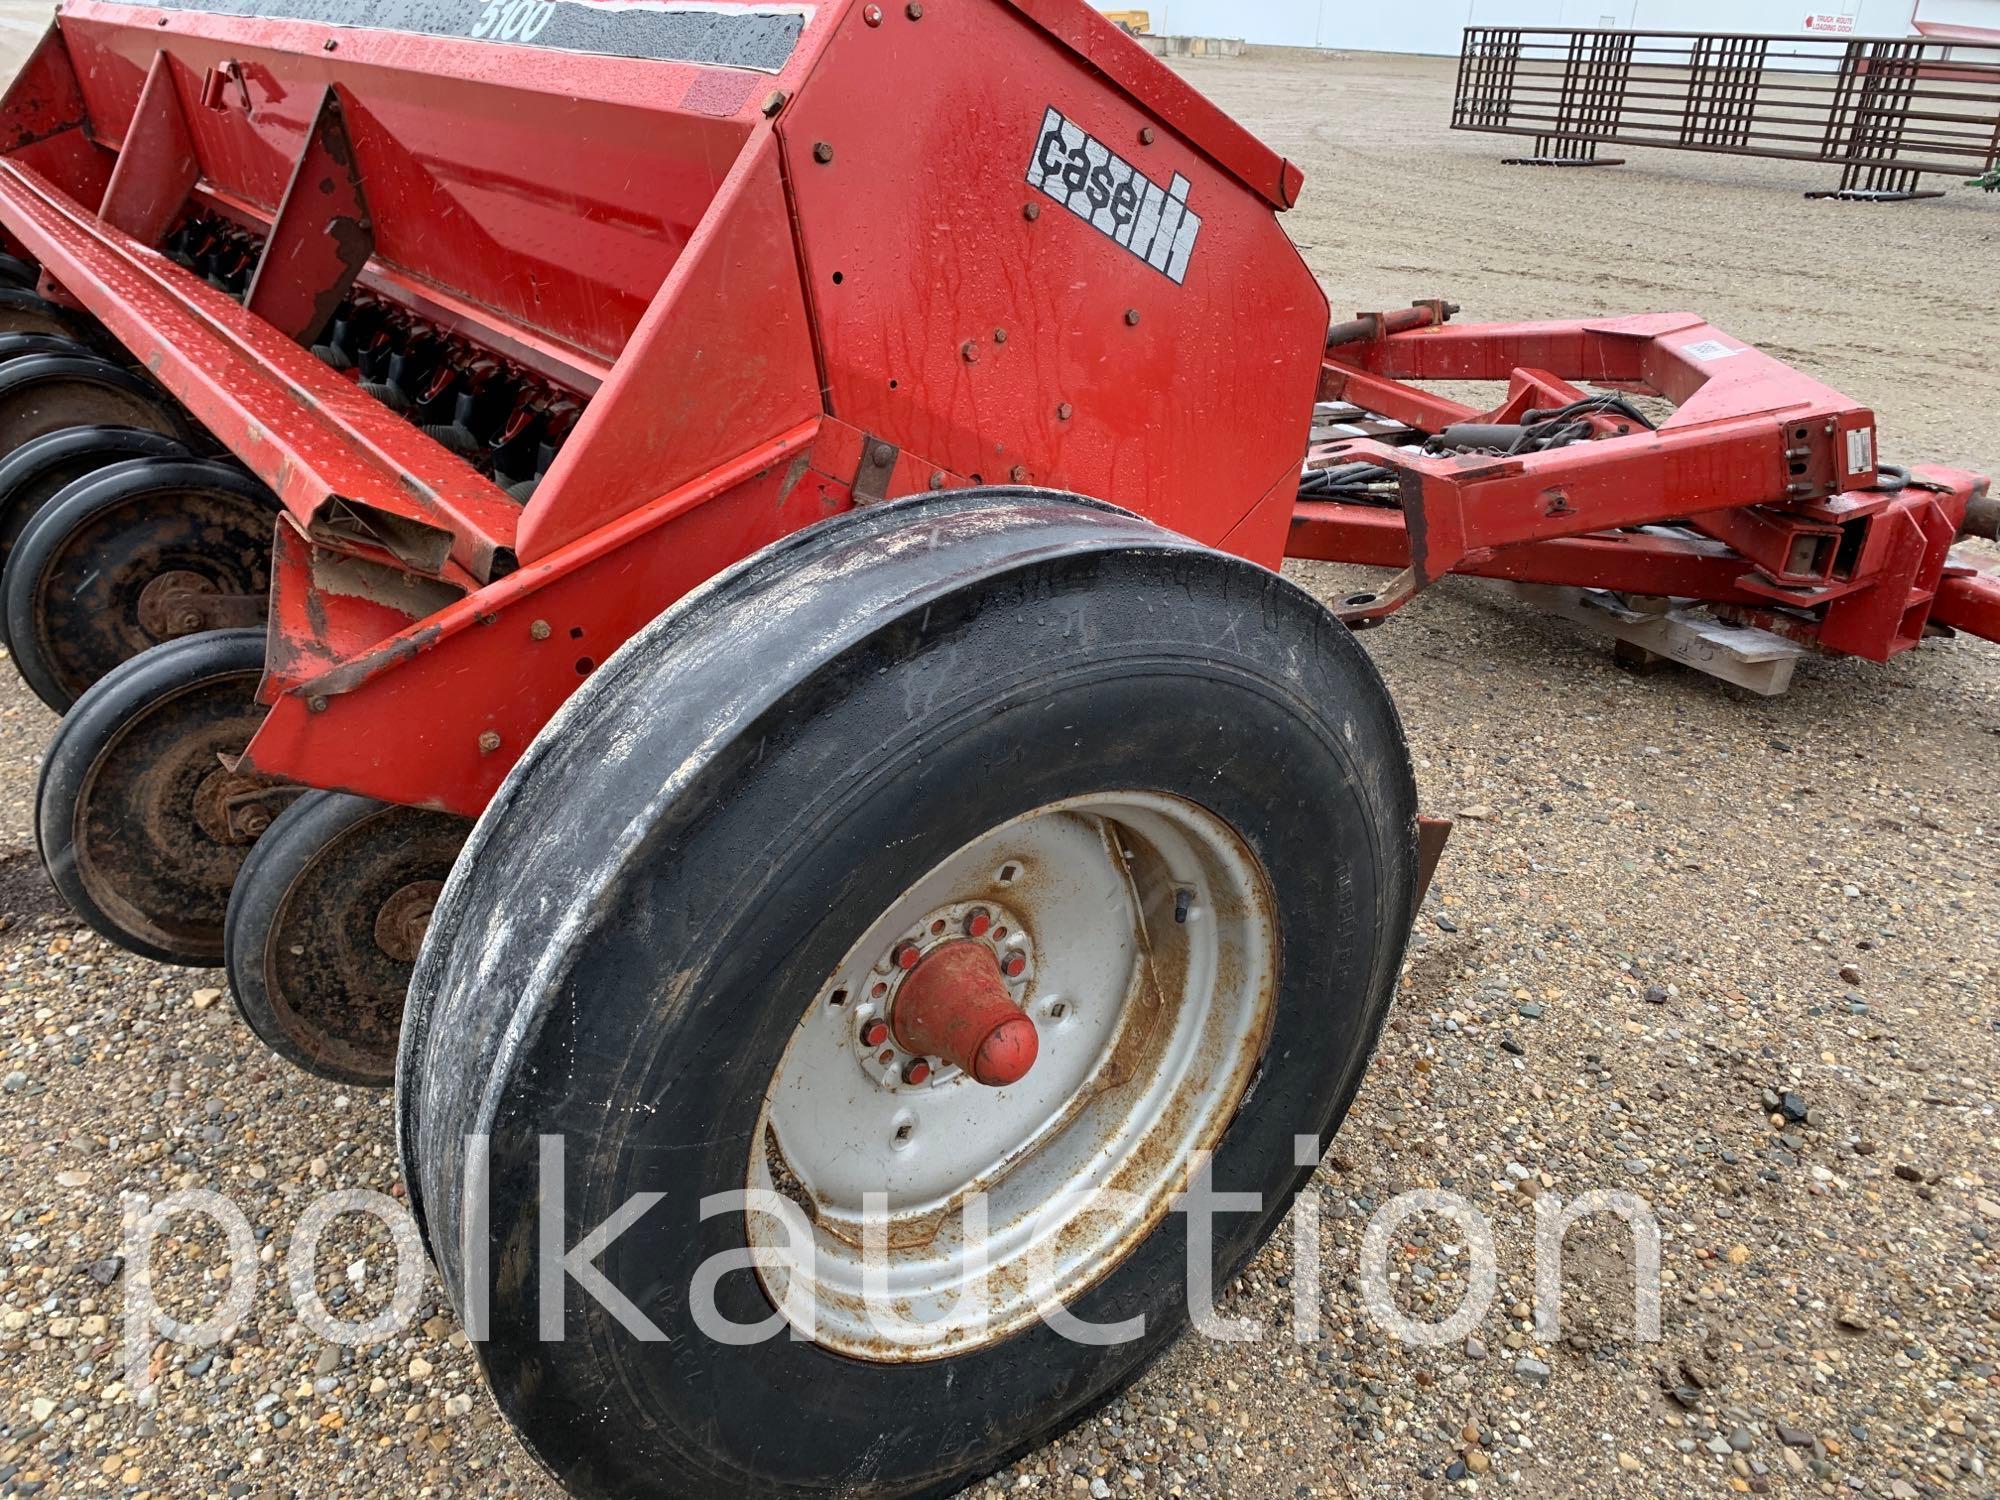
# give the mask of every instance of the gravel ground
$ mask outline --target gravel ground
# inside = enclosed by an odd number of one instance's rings
[[[1468,584],[1448,583],[1366,640],[1404,710],[1427,807],[1462,819],[1413,949],[1395,1017],[1353,1116],[1313,1187],[1324,1267],[1319,1341],[1292,1339],[1296,1239],[1274,1240],[1220,1309],[1267,1325],[1250,1344],[1184,1340],[1124,1400],[984,1487],[1044,1494],[1424,1495],[1507,1486],[1527,1495],[1994,1494],[2000,1443],[1994,1237],[2000,1233],[2000,939],[1992,919],[2000,733],[2000,652],[1941,642],[1888,666],[1806,663],[1788,697],[1768,702],[1687,674],[1631,679],[1573,631]],[[279,1261],[309,1197],[335,1187],[397,1191],[389,1102],[304,1080],[255,1046],[210,974],[168,970],[107,950],[61,913],[32,853],[31,789],[54,720],[0,670],[0,1494],[551,1496],[490,1408],[451,1316],[426,1306],[410,1336],[352,1353],[301,1331],[280,1291]],[[1449,68],[1394,58],[1190,65],[1194,81],[1309,169],[1308,203],[1292,225],[1341,309],[1393,305],[1442,290],[1482,318],[1691,305],[1878,404],[1889,452],[2000,467],[2000,370],[1960,295],[1966,268],[1992,260],[2000,202],[1866,209],[1801,202],[1814,171],[1652,155],[1630,168],[1544,177],[1500,167],[1501,142],[1446,133]],[[158,1346],[154,1396],[136,1401],[120,1380],[119,1193],[215,1187],[242,1203],[270,1261],[250,1317],[220,1352]],[[1461,1345],[1407,1350],[1367,1325],[1353,1288],[1361,1226],[1375,1207],[1420,1186],[1462,1193],[1494,1226],[1500,1285],[1491,1313]],[[1636,1190],[1663,1226],[1664,1338],[1635,1339],[1629,1238],[1594,1220],[1570,1234],[1562,1337],[1533,1333],[1533,1194]],[[1465,1238],[1442,1219],[1414,1218],[1392,1240],[1400,1307],[1438,1318],[1465,1287]],[[317,1286],[338,1315],[359,1319],[386,1298],[388,1233],[364,1228],[321,1254]],[[222,1240],[188,1220],[155,1266],[166,1305],[191,1320],[219,1302]],[[1354,586],[1342,569],[1300,567],[1299,579],[1329,595]]]

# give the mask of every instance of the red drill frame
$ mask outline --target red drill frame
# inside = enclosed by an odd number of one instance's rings
[[[1923,465],[1884,485],[1872,412],[1689,314],[1511,325],[1449,326],[1435,302],[1364,325],[1370,335],[1331,346],[1320,393],[1426,435],[1457,423],[1504,423],[1588,397],[1580,385],[1670,400],[1676,409],[1653,431],[1600,415],[1595,440],[1520,455],[1441,454],[1367,436],[1322,447],[1317,462],[1376,462],[1400,477],[1400,508],[1302,499],[1295,511],[1287,555],[1401,568],[1395,584],[1344,611],[1357,621],[1384,617],[1445,573],[1701,600],[1723,614],[1835,653],[1886,661],[1940,626],[2000,640],[1995,575],[1953,547],[1989,485],[1984,476]],[[1505,381],[1507,399],[1483,413],[1406,381]]]
[[[1920,487],[1879,491],[1871,414],[1689,316],[1489,327],[1451,326],[1437,303],[1328,331],[1327,302],[1275,217],[1297,199],[1301,176],[1080,0],[943,0],[909,7],[838,0],[811,9],[725,0],[702,10],[749,39],[741,56],[689,58],[562,50],[540,28],[572,17],[635,28],[676,8],[571,0],[466,7],[464,35],[435,34],[450,5],[369,8],[403,18],[401,31],[344,25],[356,0],[326,0],[323,20],[72,0],[0,108],[0,227],[44,268],[43,292],[90,312],[280,498],[263,725],[248,766],[308,784],[473,814],[584,675],[676,599],[768,542],[840,510],[931,489],[1013,482],[1086,493],[1273,568],[1287,555],[1395,565],[1402,582],[1350,614],[1379,617],[1451,570],[1697,598],[1832,649],[1884,659],[1940,623],[1999,636],[1994,580],[1947,556],[1983,479],[1919,469]],[[574,398],[583,412],[526,504],[308,350],[331,308],[358,288]],[[1411,435],[1577,399],[1582,383],[1668,398],[1680,409],[1654,433],[1593,419],[1593,441],[1516,458],[1427,456],[1410,442],[1363,437],[1338,454],[1400,475],[1398,508],[1296,500],[1315,400],[1351,402]],[[264,246],[241,303],[159,253],[174,224],[198,213],[236,224]],[[1507,381],[1508,398],[1486,415],[1421,389],[1434,380]]]

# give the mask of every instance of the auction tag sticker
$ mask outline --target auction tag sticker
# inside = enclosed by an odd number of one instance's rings
[[[1176,173],[1166,186],[1159,185],[1051,106],[1046,112],[1027,171],[1026,182],[1078,216],[1122,248],[1178,284],[1184,284],[1203,220],[1189,209],[1190,182]]]
[[[1704,340],[1684,346],[1683,351],[1698,360],[1705,362],[1712,362],[1744,353],[1745,349],[1733,348],[1716,340]]]

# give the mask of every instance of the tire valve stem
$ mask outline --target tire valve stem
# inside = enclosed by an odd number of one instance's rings
[[[1186,925],[1191,908],[1193,892],[1187,889],[1178,889],[1175,894],[1174,921],[1179,925]]]

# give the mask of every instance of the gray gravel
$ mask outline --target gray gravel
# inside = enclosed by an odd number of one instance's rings
[[[1292,1236],[1266,1248],[1220,1309],[1270,1326],[1250,1345],[1184,1340],[1125,1399],[983,1487],[1054,1495],[1426,1495],[1505,1488],[1524,1495],[1993,1494],[2000,1455],[1995,1237],[2000,1235],[2000,958],[1992,873],[2000,858],[2000,651],[1942,642],[1892,664],[1806,663],[1789,697],[1772,703],[1678,672],[1633,680],[1568,627],[1454,581],[1366,640],[1403,708],[1428,808],[1463,820],[1410,954],[1397,1011],[1353,1117],[1311,1189],[1322,1213],[1323,1338],[1291,1340]],[[303,1080],[253,1043],[210,974],[166,970],[105,949],[61,914],[34,861],[30,806],[36,762],[54,721],[0,668],[0,1493],[552,1495],[496,1418],[452,1318],[428,1306],[409,1338],[350,1354],[297,1331],[269,1264],[252,1315],[222,1351],[156,1350],[157,1400],[140,1404],[118,1382],[119,1194],[207,1185],[237,1198],[277,1259],[309,1195],[338,1186],[398,1192],[388,1101]],[[1443,136],[1440,69],[1378,60],[1349,66],[1251,63],[1191,69],[1198,83],[1307,162],[1317,186],[1394,155],[1397,101],[1421,103],[1425,146],[1482,186],[1481,217],[1545,218],[1559,182],[1505,175],[1485,142]],[[1351,1286],[1362,1223],[1375,1206],[1423,1185],[1462,1193],[1494,1223],[1501,1277],[1493,1312],[1461,1347],[1406,1351],[1367,1328]],[[1533,1333],[1532,1194],[1632,1187],[1656,1204],[1664,1232],[1664,1340],[1634,1341],[1629,1241],[1598,1220],[1571,1234],[1563,1336]],[[1411,1316],[1441,1317],[1465,1286],[1463,1246],[1445,1221],[1417,1218],[1397,1236],[1398,1302]],[[1792,328],[1793,356],[1878,403],[1889,429],[1928,430],[1936,397],[1893,383],[1807,319]],[[1968,231],[1956,205],[1824,218],[1840,234],[1914,225],[1923,276],[1955,283],[2000,219]],[[386,1297],[388,1237],[350,1222],[319,1263],[318,1289],[342,1316],[362,1317]],[[1436,289],[1411,265],[1396,267],[1400,292],[1574,306],[1637,306],[1630,293],[1522,283],[1498,262]],[[161,1254],[162,1293],[184,1318],[216,1302],[220,1238],[192,1227]],[[1712,170],[1720,224],[1785,261],[1755,210],[1793,190],[1688,160],[1661,170],[1685,180]],[[1597,226],[1593,274],[1671,280],[1674,268]],[[1377,280],[1400,252],[1396,215],[1342,231],[1373,237]],[[1308,221],[1296,227],[1329,286],[1346,270]],[[1300,107],[1313,91],[1387,102],[1379,114]],[[1354,588],[1361,575],[1315,565],[1296,576],[1327,596]],[[1958,440],[2000,460],[1988,430]],[[1879,339],[1922,341],[1884,320]]]

